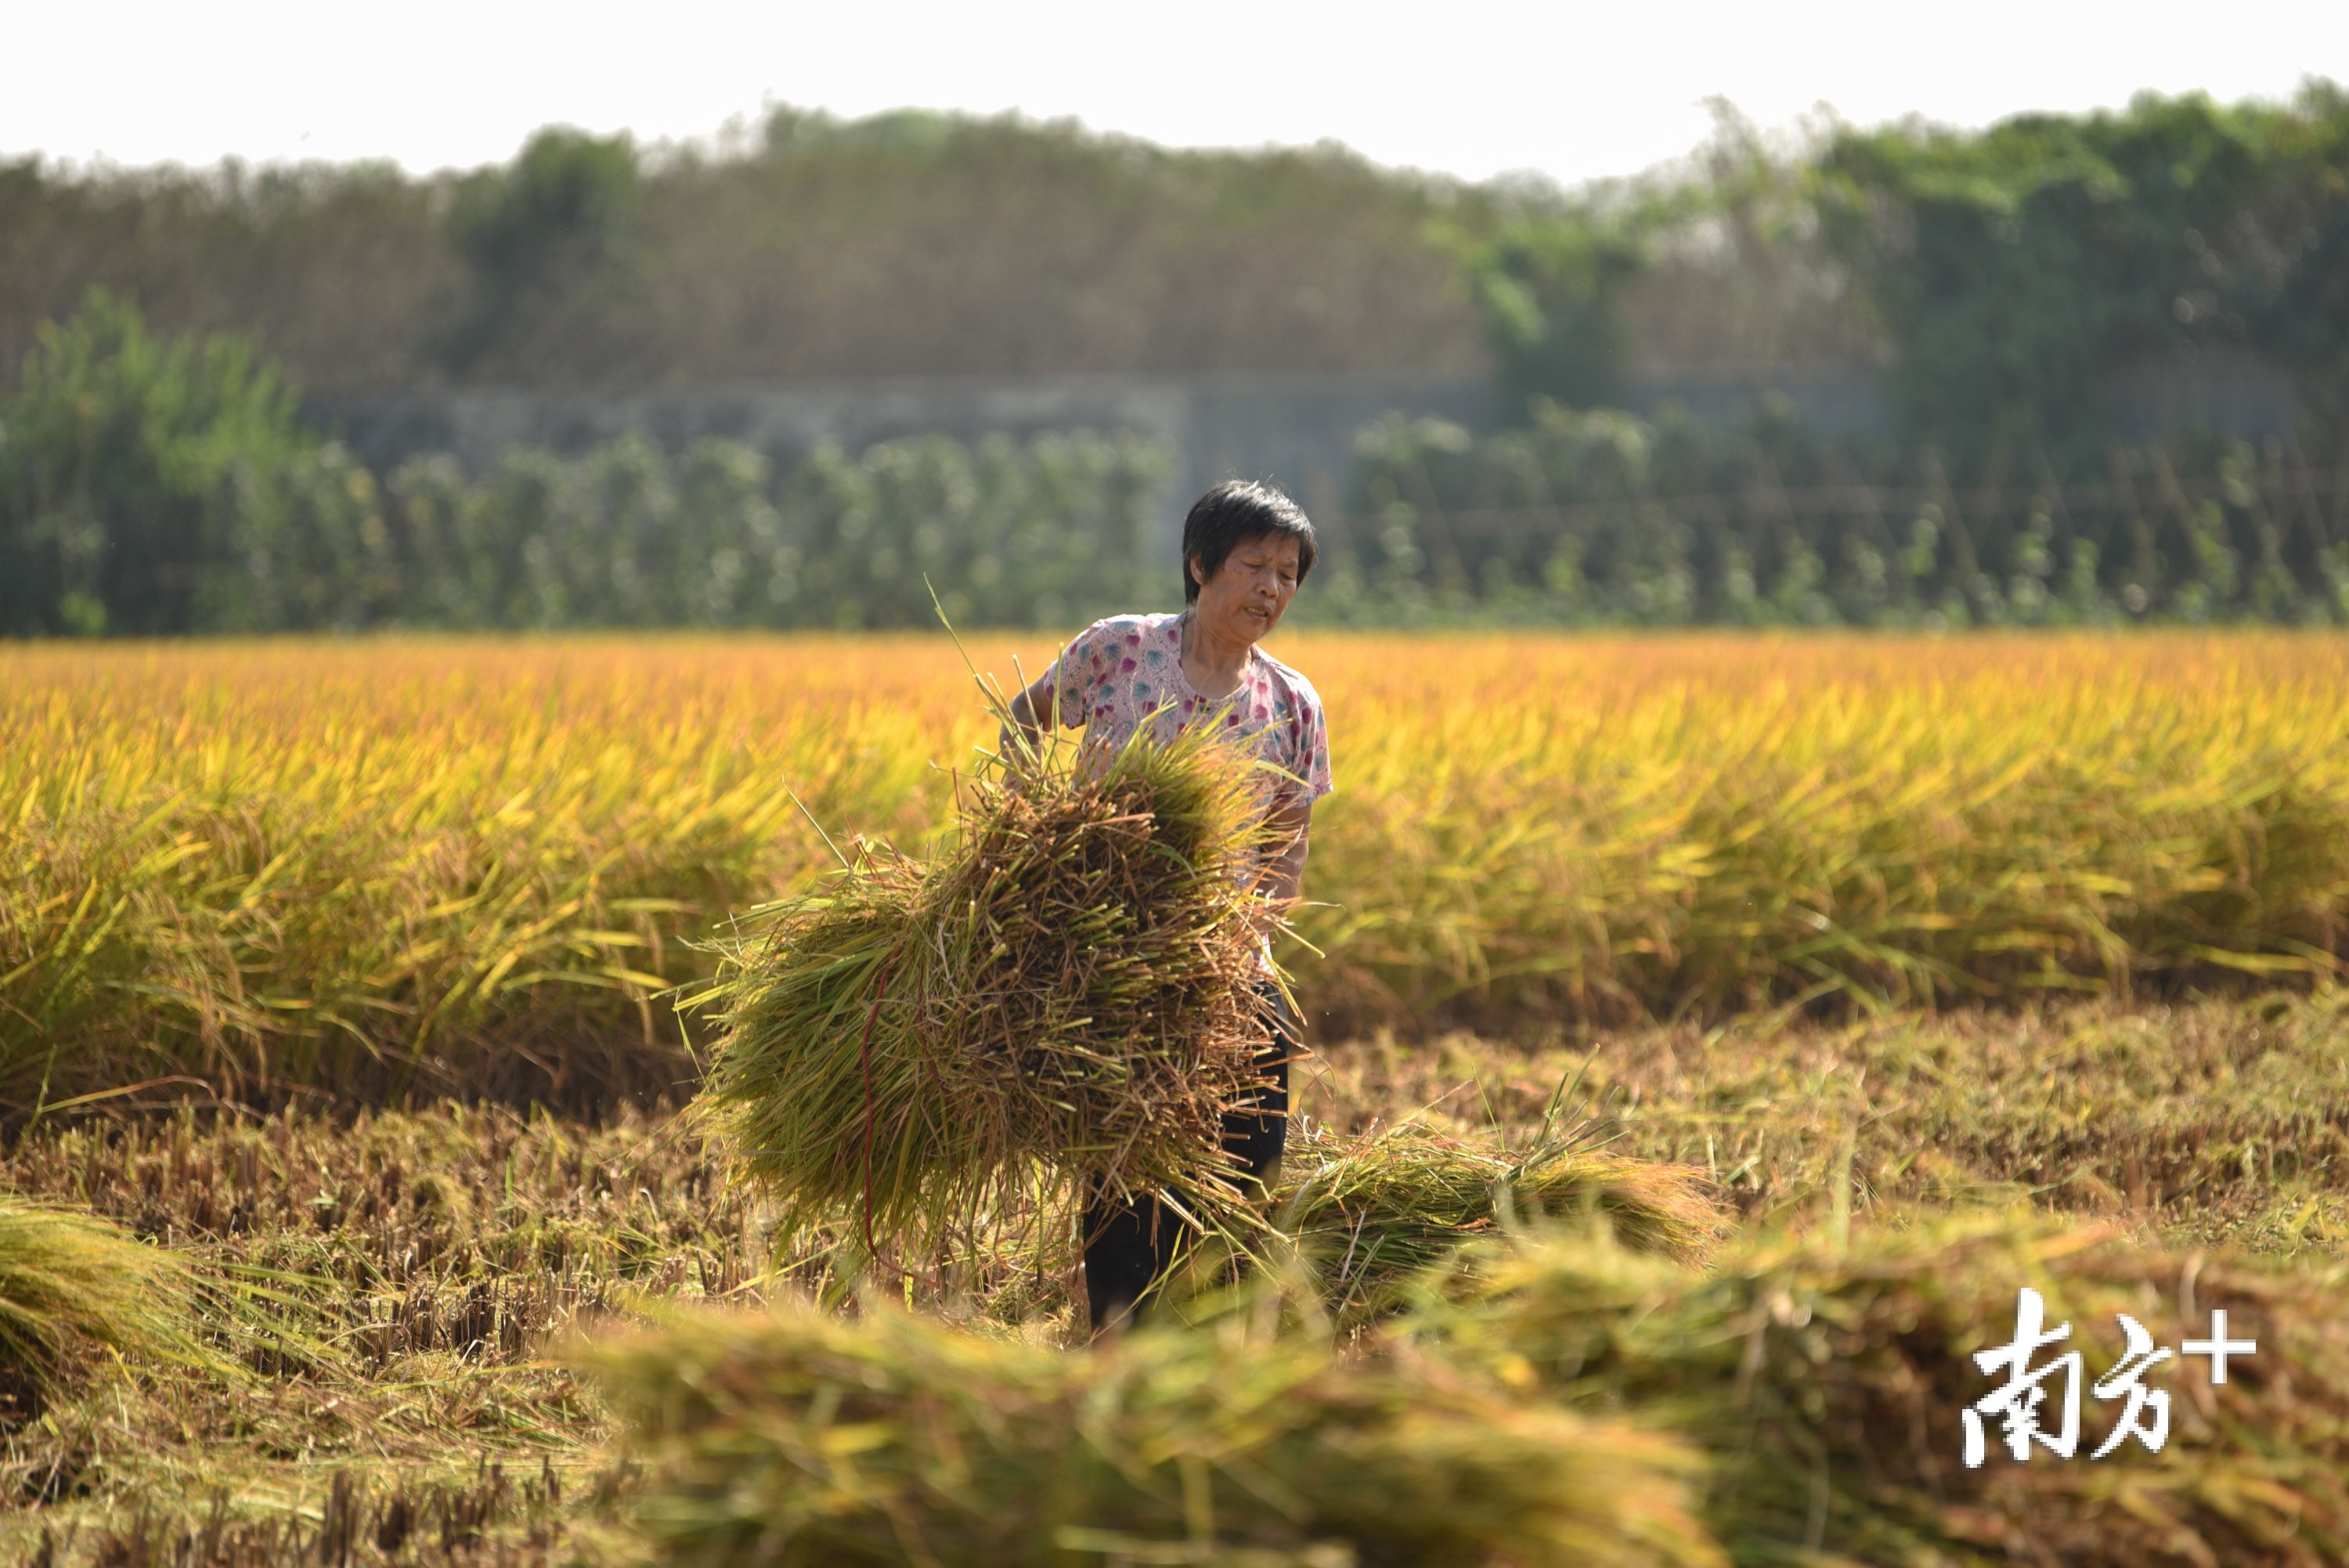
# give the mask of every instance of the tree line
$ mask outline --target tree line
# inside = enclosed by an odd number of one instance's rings
[[[875,376],[1137,371],[1481,370],[1476,313],[1453,285],[1454,262],[1427,237],[1437,214],[1495,200],[1468,186],[1386,173],[1342,151],[1180,152],[1057,125],[905,112],[851,122],[787,110],[708,147],[655,148],[554,127],[534,135],[507,165],[418,179],[376,165],[85,170],[0,161],[0,362],[13,368],[34,345],[39,323],[64,318],[93,285],[136,300],[160,332],[235,331],[249,335],[314,394],[459,384],[579,387]]]
[[[515,448],[490,473],[470,478],[448,457],[419,457],[381,476],[303,428],[278,369],[233,335],[162,337],[149,332],[133,306],[102,293],[41,338],[16,397],[0,406],[0,634],[247,633],[398,627],[529,629],[670,626],[868,629],[936,624],[927,578],[958,624],[1061,626],[1091,608],[1127,601],[1142,587],[1143,537],[1167,454],[1133,435],[1084,433],[962,443],[938,437],[891,441],[854,455],[824,446],[787,465],[739,442],[709,438],[675,456],[636,436],[575,457]]]
[[[965,443],[936,437],[781,456],[713,438],[672,454],[636,436],[574,457],[519,448],[478,477],[444,457],[418,457],[382,475],[302,427],[282,372],[240,337],[151,334],[129,304],[100,293],[43,336],[15,396],[0,405],[0,635],[169,634],[383,628],[543,629],[662,626],[867,629],[933,626],[939,605],[959,625],[1063,628],[1119,609],[1176,603],[1179,578],[1152,533],[1170,454],[1126,432],[1088,432]],[[1362,432],[1348,504],[1319,520],[1326,562],[1297,609],[1303,623],[1367,625],[1834,624],[1944,628],[1987,624],[2349,624],[2349,451],[2341,444],[2183,438],[2150,448],[2110,447],[2088,462],[2044,447],[2006,445],[1976,462],[1940,449],[1822,441],[1781,400],[1734,428],[1537,401],[1522,426],[1481,438],[1451,424],[1397,414]]]
[[[2206,97],[2141,95],[2124,111],[2018,117],[1978,132],[1912,124],[1869,130],[1830,127],[1796,155],[1777,152],[1731,114],[1699,164],[1556,207],[1511,214],[1461,246],[1510,402],[1525,410],[1541,397],[1582,408],[1615,403],[1634,363],[1678,355],[1763,364],[1835,357],[1872,366],[1905,438],[1984,459],[2001,443],[2036,443],[2073,457],[2099,451],[2115,435],[2116,395],[2133,378],[2247,357],[2290,376],[2306,411],[2327,428],[2349,416],[2349,92],[2312,80],[2291,104],[2219,105]]]
[[[1359,625],[1832,625],[1930,629],[2157,624],[2349,624],[2349,443],[2185,437],[2061,460],[2045,447],[2001,447],[1971,464],[1940,449],[1820,439],[1782,402],[1764,405],[1740,430],[1541,403],[1525,427],[1480,439],[1444,421],[1393,416],[1361,435],[1356,505],[1342,518],[1330,580],[1315,584],[1319,618]]]
[[[1495,374],[1516,416],[1543,398],[1579,408],[1614,407],[1642,367],[1804,364],[1878,375],[1905,439],[1982,458],[2001,440],[2093,452],[2112,436],[2114,390],[2136,375],[2246,356],[2285,373],[2320,422],[2349,413],[2349,94],[2318,80],[2284,105],[2145,96],[2117,112],[2017,118],[1981,131],[1816,126],[1798,146],[1775,146],[1724,109],[1714,139],[1681,166],[1573,191],[1526,181],[1476,184],[1378,168],[1339,149],[1188,153],[1061,125],[906,112],[847,122],[785,108],[704,146],[651,149],[556,128],[538,134],[507,165],[416,181],[384,166],[71,171],[30,160],[0,166],[0,363],[14,364],[95,284],[137,299],[162,331],[243,333],[312,392],[465,383],[567,386],[897,374],[1408,370]]]

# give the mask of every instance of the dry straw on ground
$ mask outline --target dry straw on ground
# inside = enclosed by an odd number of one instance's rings
[[[83,1204],[223,1275],[264,1269],[310,1305],[281,1315],[333,1349],[319,1358],[260,1362],[245,1383],[168,1367],[99,1373],[47,1402],[47,1420],[16,1428],[0,1465],[0,1561],[30,1559],[48,1528],[61,1565],[147,1562],[189,1538],[247,1541],[250,1562],[316,1563],[316,1530],[285,1522],[347,1519],[331,1495],[338,1471],[362,1473],[369,1488],[356,1563],[461,1559],[642,1563],[647,1551],[614,1533],[608,1559],[580,1534],[609,1523],[595,1499],[628,1491],[605,1405],[544,1357],[543,1335],[584,1329],[641,1298],[749,1302],[771,1273],[804,1261],[812,1287],[827,1284],[819,1258],[769,1251],[761,1204],[697,1128],[631,1120],[605,1127],[446,1105],[422,1116],[50,1122],[9,1145],[0,1178],[39,1202]],[[1639,1419],[1678,1424],[1713,1453],[1726,1480],[1705,1511],[1743,1562],[1784,1562],[1808,1540],[1819,1450],[1827,1455],[1823,1543],[1850,1562],[1935,1562],[1865,1542],[1923,1539],[1943,1562],[2012,1564],[1990,1537],[2013,1527],[2023,1542],[2112,1532],[2107,1562],[2168,1563],[2123,1507],[2178,1508],[2223,1568],[2274,1568],[2292,1555],[2220,1521],[2229,1507],[2272,1531],[2306,1493],[2302,1536],[2325,1552],[2326,1411],[2339,1409],[2339,1233],[2299,1234],[2299,1263],[2250,1265],[2211,1253],[2194,1273],[2197,1312],[2176,1310],[2190,1251],[2098,1243],[2078,1258],[2044,1257],[2044,1227],[1878,1233],[1862,1202],[1848,1251],[1729,1246],[1712,1274],[1586,1244],[1522,1279],[1517,1250],[1495,1248],[1444,1277],[1517,1327],[1485,1346],[1455,1333],[1444,1356],[1511,1387],[1511,1401],[1637,1396]],[[2143,1456],[2006,1468],[2005,1491],[1932,1493],[1925,1460],[1964,1486],[1954,1412],[1991,1386],[1957,1357],[2012,1334],[2014,1284],[2035,1283],[2095,1349],[2092,1374],[2120,1347],[2108,1309],[2128,1310],[2173,1346],[2220,1305],[2261,1351],[2234,1367],[2208,1442],[2185,1419],[2192,1391],[2170,1366],[2151,1380],[2179,1398],[2172,1439],[2180,1468]],[[2202,1063],[2222,1022],[2272,1037],[2280,1021],[2219,1007],[2144,1023],[2111,1071]],[[1019,1318],[1030,1338],[1052,1337],[1065,1304],[996,1279],[915,1284],[921,1305]],[[1492,1110],[1523,1147],[1536,1138],[1559,1066],[1495,1050],[1481,1060]],[[1752,1106],[1752,1085],[1662,1074],[1639,1088],[1642,1116]],[[2023,1091],[2037,1077],[1998,1068],[1981,1089],[1982,1130],[2025,1140],[2053,1114]],[[427,1535],[387,1554],[369,1544],[406,1493],[408,1514],[443,1495],[458,1527],[443,1535],[433,1501]],[[1355,1107],[1365,1122],[1409,1114],[1451,1079],[1389,1081]],[[1916,1024],[1952,1067],[1978,1067],[1980,1019]],[[502,1460],[512,1493],[551,1464],[563,1502],[543,1513],[512,1494],[483,1516]],[[2283,1089],[2248,1077],[2196,1081],[2214,1114]],[[1588,1382],[1560,1362],[1569,1328],[1603,1341]],[[1836,1137],[1792,1129],[1806,1171],[1833,1165]],[[1781,1123],[1811,1080],[1795,1073],[1756,1117]],[[1774,1072],[1843,1037],[1803,1029]],[[1744,1408],[1735,1400],[1759,1306],[1767,1313]],[[2327,1036],[2304,1020],[2282,1037],[2289,1050],[2313,1052]],[[1056,1291],[1068,1256],[1062,1231],[1049,1261]],[[1385,1337],[1371,1333],[1349,1346],[1373,1360]],[[1445,1326],[1423,1305],[1413,1322],[1431,1336]],[[2080,1077],[2070,1055],[2046,1070]]]
[[[957,840],[928,862],[869,844],[816,894],[764,912],[729,952],[726,970],[699,1000],[720,1031],[706,1092],[755,1174],[774,1184],[795,1221],[854,1212],[871,1242],[878,1231],[930,1239],[958,1224],[968,1233],[1031,1200],[1045,1174],[1131,1192],[1164,1192],[1201,1220],[1237,1195],[1216,1171],[1223,1114],[1255,1085],[1268,1026],[1259,959],[1274,913],[1249,887],[1264,832],[1250,767],[1206,734],[1160,745],[1142,737],[1096,761],[1042,760],[1013,782],[994,775],[969,785]]]
[[[2002,1564],[2021,1561],[2128,1568],[2157,1563],[2312,1568],[2349,1558],[2349,1346],[2338,1270],[2282,1270],[2134,1244],[2106,1230],[2065,1230],[2026,1217],[1981,1217],[1863,1233],[1841,1248],[1826,1230],[1806,1242],[1753,1243],[1706,1274],[1579,1241],[1491,1258],[1465,1306],[1431,1300],[1419,1322],[1458,1360],[1493,1372],[1525,1393],[1609,1410],[1632,1408],[1701,1443],[1715,1460],[1702,1514],[1735,1558],[1744,1563]],[[2036,1448],[2027,1463],[2007,1457],[1993,1417],[1986,1464],[1964,1467],[1961,1412],[1998,1386],[1971,1357],[2014,1338],[2019,1289],[2043,1292],[2049,1327],[2070,1323],[2070,1339],[2033,1357],[2034,1368],[2073,1348],[2084,1353],[2081,1446],[2069,1463]],[[2138,1319],[2159,1346],[2207,1336],[2213,1307],[2227,1310],[2229,1336],[2258,1344],[2218,1385],[2205,1362],[2174,1357],[2146,1373],[2145,1387],[2169,1394],[2171,1429],[2158,1455],[2130,1439],[2106,1459],[2093,1460],[2125,1406],[2094,1398],[2088,1384],[2109,1374],[2126,1348],[2119,1312]],[[2064,1397],[2060,1372],[2041,1416],[2052,1431]]]
[[[2123,1008],[2104,1001],[2034,1009],[1898,1015],[1836,1028],[1756,1016],[1724,1028],[1652,1027],[1586,1043],[1494,1041],[1456,1035],[1428,1042],[1363,1041],[1320,1050],[1299,1083],[1302,1115],[1356,1134],[1404,1109],[1445,1131],[1470,1137],[1494,1128],[1518,1144],[1538,1140],[1557,1082],[1573,1074],[1608,1108],[1619,1153],[1706,1169],[1727,1202],[1755,1222],[1826,1204],[1841,1191],[1859,1214],[1880,1203],[2034,1203],[2158,1225],[2175,1240],[2228,1240],[2265,1250],[2335,1249],[2349,1233],[2349,993],[2326,985],[2305,996],[2208,997],[2185,1006]]]
[[[207,1360],[183,1361],[125,1346],[126,1373],[105,1346],[86,1346],[34,1422],[0,1425],[0,1563],[31,1560],[47,1528],[59,1564],[342,1563],[318,1538],[358,1520],[362,1534],[350,1563],[542,1562],[550,1531],[556,1561],[640,1564],[644,1554],[616,1532],[604,1554],[602,1495],[626,1479],[620,1458],[596,1447],[613,1429],[600,1400],[543,1353],[546,1339],[649,1299],[722,1297],[789,1262],[762,1247],[755,1196],[726,1180],[726,1159],[687,1129],[629,1119],[607,1127],[447,1104],[418,1115],[85,1120],[72,1128],[48,1124],[0,1150],[0,1182],[45,1205],[77,1204],[160,1244],[116,1243],[202,1282],[201,1306],[177,1324],[202,1339]]]
[[[1684,1508],[1692,1474],[1689,1452],[1669,1437],[1509,1399],[1424,1357],[1350,1366],[1304,1337],[1250,1335],[1238,1316],[1207,1329],[1143,1329],[1102,1349],[1072,1353],[995,1338],[877,1306],[855,1322],[799,1308],[756,1319],[700,1318],[588,1353],[606,1394],[650,1438],[658,1467],[639,1518],[673,1563],[1011,1566],[1114,1562],[1289,1568],[1425,1564],[1654,1568],[1722,1562]]]

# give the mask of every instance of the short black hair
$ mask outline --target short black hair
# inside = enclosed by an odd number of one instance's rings
[[[1299,542],[1299,583],[1300,586],[1318,559],[1318,542],[1313,526],[1302,509],[1280,489],[1261,481],[1229,480],[1210,488],[1190,509],[1185,521],[1181,549],[1185,604],[1196,603],[1200,585],[1189,568],[1196,559],[1203,578],[1212,578],[1236,547],[1267,536],[1292,537]]]

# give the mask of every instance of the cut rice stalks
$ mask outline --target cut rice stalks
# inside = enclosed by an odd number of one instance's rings
[[[1534,1394],[1607,1411],[1634,1409],[1702,1443],[1716,1461],[1702,1513],[1740,1563],[2003,1565],[2019,1561],[2124,1568],[2156,1563],[2307,1566],[2349,1562],[2349,1335],[2340,1271],[2283,1271],[2136,1244],[2105,1229],[2066,1229],[2023,1215],[1921,1224],[1917,1230],[1864,1233],[1841,1249],[1828,1237],[1754,1243],[1702,1275],[1585,1240],[1490,1252],[1461,1300],[1430,1291],[1415,1321],[1454,1357]],[[2020,1290],[2041,1292],[2047,1332],[2069,1325],[2069,1336],[2031,1356],[2033,1372],[2079,1351],[2078,1441],[2069,1460],[2033,1439],[2016,1460],[2001,1415],[1985,1416],[1983,1463],[1967,1466],[1964,1412],[2005,1383],[1973,1359],[2016,1339]],[[2131,1408],[2121,1390],[2097,1391],[2128,1351],[2123,1313],[2171,1355],[2143,1371],[2141,1387],[2163,1399],[2168,1428],[2158,1453],[2127,1432],[2102,1454]],[[2257,1345],[2233,1360],[2222,1383],[2184,1344],[2215,1337],[2213,1309],[2225,1312],[2225,1337]],[[2057,1368],[2035,1413],[2039,1431],[2060,1439],[2068,1377]]]
[[[113,1357],[227,1370],[230,1364],[209,1349],[199,1331],[198,1313],[206,1293],[188,1260],[164,1248],[140,1243],[92,1215],[0,1197],[0,1425],[12,1425],[38,1414],[44,1403],[91,1366]]]
[[[1643,1161],[1570,1140],[1548,1141],[1519,1155],[1444,1136],[1421,1125],[1407,1124],[1357,1139],[1303,1123],[1293,1129],[1275,1198],[1278,1228],[1294,1239],[1315,1274],[1331,1312],[1342,1322],[1375,1315],[1397,1305],[1414,1278],[1511,1222],[1602,1221],[1624,1247],[1693,1264],[1704,1264],[1729,1228],[1725,1213],[1708,1194],[1705,1173],[1690,1167]]]
[[[1250,1332],[1249,1314],[1233,1314],[1209,1330],[1141,1328],[1101,1348],[1070,1353],[1015,1340],[980,1337],[874,1302],[855,1321],[791,1305],[762,1319],[701,1317],[582,1353],[616,1406],[652,1439],[656,1467],[637,1518],[668,1561],[688,1565],[879,1563],[984,1568],[1107,1562],[1254,1568],[1374,1568],[1378,1565],[1658,1568],[1723,1563],[1685,1507],[1693,1474],[1690,1451],[1668,1436],[1515,1400],[1424,1356],[1344,1363],[1320,1339]]]
[[[879,1231],[917,1244],[1034,1204],[1040,1179],[1170,1198],[1183,1213],[1233,1207],[1239,1194],[1221,1175],[1221,1118],[1257,1082],[1254,1060],[1269,1030],[1262,954],[1277,912],[1248,890],[1266,838],[1257,767],[1196,732],[1160,745],[1143,737],[1108,756],[1032,758],[1018,778],[992,769],[967,784],[956,841],[926,863],[867,842],[820,894],[768,907],[722,956],[721,975],[695,999],[721,1028],[706,1096],[737,1141],[748,1170],[778,1189],[792,1223],[855,1215],[870,1246]]]

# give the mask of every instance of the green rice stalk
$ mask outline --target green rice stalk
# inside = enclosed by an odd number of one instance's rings
[[[777,1188],[794,1223],[850,1212],[873,1233],[932,1238],[1031,1202],[1040,1164],[1067,1180],[1171,1195],[1190,1213],[1229,1205],[1237,1194],[1218,1177],[1221,1116],[1256,1081],[1253,1057],[1268,1031],[1257,985],[1273,910],[1247,887],[1264,840],[1255,767],[1195,732],[1162,746],[1144,738],[1087,763],[1044,758],[1018,779],[990,773],[966,788],[957,837],[935,861],[918,861],[867,842],[819,894],[769,907],[723,954],[720,978],[695,999],[720,1027],[706,1098],[737,1141],[748,1170]]]
[[[174,1363],[219,1370],[222,1364],[199,1336],[199,1311],[206,1293],[189,1262],[162,1247],[139,1243],[95,1216],[0,1197],[0,1398],[20,1417],[33,1412],[89,1366],[111,1353],[127,1360]]]
[[[1300,1124],[1293,1131],[1275,1199],[1278,1228],[1295,1240],[1340,1322],[1379,1314],[1397,1304],[1409,1282],[1510,1221],[1600,1219],[1625,1247],[1702,1265],[1726,1232],[1726,1215],[1708,1194],[1705,1175],[1691,1167],[1640,1160],[1567,1140],[1547,1141],[1519,1155],[1452,1138],[1412,1123],[1358,1139]]]
[[[1822,1239],[1756,1242],[1704,1274],[1586,1241],[1488,1253],[1464,1303],[1431,1292],[1415,1322],[1423,1340],[1526,1391],[1586,1408],[1633,1411],[1672,1425],[1713,1456],[1703,1517],[1740,1563],[2003,1565],[2021,1561],[2118,1568],[2158,1563],[2312,1565],[2349,1561],[2349,1327],[2340,1267],[2288,1274],[2252,1264],[2132,1244],[2110,1232],[1994,1216],[1859,1234],[1845,1251]],[[1961,1412],[1996,1387],[1971,1357],[2014,1337],[2019,1288],[2042,1291],[2050,1328],[2067,1321],[2085,1360],[2080,1447],[2068,1463],[2044,1450],[2014,1462],[1991,1420],[1987,1463],[1964,1467]],[[2159,1455],[2131,1439],[2104,1460],[2090,1460],[2125,1408],[2087,1387],[2122,1357],[2124,1311],[2171,1350],[2209,1333],[2211,1308],[2226,1309],[2230,1336],[2259,1346],[2214,1385],[2207,1361],[2174,1357],[2144,1375],[2144,1387],[2169,1394],[2171,1427]],[[2048,1425],[2063,1398],[2060,1379],[2048,1396]]]
[[[1671,1438],[1509,1399],[1425,1357],[1348,1365],[1306,1336],[1249,1336],[1244,1314],[1206,1331],[1144,1327],[1102,1348],[1070,1353],[1012,1339],[985,1338],[875,1304],[857,1321],[790,1305],[763,1318],[704,1316],[589,1350],[584,1357],[617,1408],[651,1439],[656,1463],[637,1520],[669,1561],[684,1564],[921,1564],[935,1568],[1129,1562],[1291,1568],[1381,1565],[1714,1564],[1722,1559],[1685,1510],[1691,1456]]]

